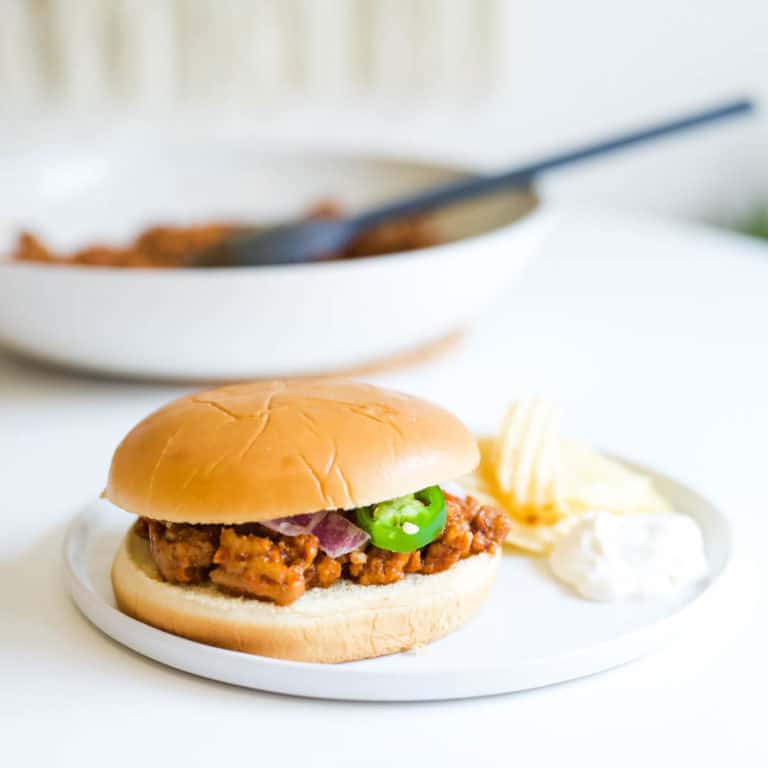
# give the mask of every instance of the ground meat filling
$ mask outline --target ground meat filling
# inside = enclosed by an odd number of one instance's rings
[[[318,549],[318,539],[310,534],[289,537],[272,531],[257,524],[236,526],[174,524],[140,518],[135,527],[136,534],[148,540],[151,554],[163,579],[172,583],[191,584],[204,583],[209,580],[226,592],[273,602],[279,605],[289,605],[311,588],[326,588],[342,578],[363,585],[382,585],[395,583],[410,573],[432,574],[449,569],[461,559],[484,552],[494,554],[508,532],[507,517],[502,511],[481,504],[471,497],[464,499],[446,494],[447,515],[446,526],[440,537],[420,550],[408,553],[391,552],[369,545],[337,558],[332,558]]]
[[[371,546],[362,555],[357,562],[351,562],[348,569],[349,577],[357,583],[363,585],[384,585],[393,583],[402,579],[406,573],[415,573],[421,570],[421,549],[410,553],[401,553],[384,550]]]
[[[313,565],[318,554],[318,539],[308,533],[292,537],[281,536],[275,540],[249,533],[239,534],[232,528],[223,528],[221,532],[220,545],[212,559],[216,566],[210,573],[211,580],[226,591],[247,596],[251,595],[283,605],[290,604],[303,595],[307,587],[305,572]]]
[[[423,573],[430,574],[446,570],[453,566],[457,562],[470,554],[473,536],[471,526],[470,505],[459,500],[447,500],[447,516],[446,525],[441,537],[430,544],[425,548],[424,564],[422,569]]]
[[[122,268],[176,268],[186,266],[189,255],[217,246],[237,230],[236,223],[212,222],[188,226],[168,226],[152,227],[138,234],[132,242],[124,246],[93,244],[69,254],[63,254],[51,249],[37,236],[29,232],[22,232],[18,238],[10,259],[17,261],[67,265],[104,266]],[[398,219],[361,232],[342,251],[327,255],[332,258],[355,258],[393,253],[432,246],[441,242],[434,224],[428,217],[418,216]],[[335,201],[320,201],[307,214],[308,218],[339,218],[344,212]]]
[[[160,572],[165,580],[175,583],[200,583],[206,580],[216,551],[219,544],[219,526],[202,525],[198,526],[160,522],[153,520],[146,520],[146,526],[151,554]]]
[[[307,590],[315,587],[326,588],[330,586],[342,576],[342,563],[338,560],[330,557],[322,552],[312,565],[308,567],[304,574]]]

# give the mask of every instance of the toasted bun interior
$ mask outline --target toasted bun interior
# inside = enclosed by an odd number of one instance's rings
[[[164,630],[196,641],[243,652],[278,658],[314,662],[341,662],[385,655],[431,642],[462,626],[478,612],[493,584],[500,557],[478,554],[461,561],[447,571],[432,575],[410,574],[400,581],[388,586],[362,586],[342,580],[327,589],[312,589],[290,606],[278,606],[256,600],[225,595],[212,586],[179,586],[162,581],[144,540],[129,531],[120,547],[112,568],[112,582],[119,608],[130,616]]]
[[[450,413],[423,400],[361,383],[335,380],[301,380],[245,383],[194,394],[173,402],[141,421],[121,442],[113,457],[105,494],[115,505],[138,515],[173,522],[204,523],[244,523],[327,509],[349,509],[409,493],[462,475],[474,469],[479,458],[476,442],[464,425]]]

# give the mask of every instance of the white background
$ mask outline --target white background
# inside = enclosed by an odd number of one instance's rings
[[[350,120],[371,136],[386,122],[388,139],[397,144],[409,139],[427,151],[442,147],[498,164],[730,95],[747,93],[768,104],[768,4],[760,0],[582,0],[194,0],[6,0],[0,6],[0,91],[3,121],[31,112],[41,124],[51,119],[38,111],[47,104],[58,114],[75,110],[94,116],[109,107],[165,113],[191,107],[237,124],[244,112],[255,113],[259,122],[300,123],[295,110],[311,110],[327,134],[346,134]],[[745,130],[694,137],[564,175],[553,182],[558,197],[725,222],[739,219],[755,202],[768,199],[768,118],[761,116]]]

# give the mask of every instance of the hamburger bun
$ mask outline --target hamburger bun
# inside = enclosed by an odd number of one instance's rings
[[[128,615],[161,629],[199,642],[258,655],[308,662],[342,662],[386,655],[431,642],[462,626],[478,612],[494,582],[500,555],[477,554],[461,561],[446,571],[431,575],[409,574],[401,581],[385,586],[362,586],[342,580],[327,589],[312,589],[290,606],[278,606],[256,600],[225,595],[213,586],[177,586],[163,581],[150,555],[147,542],[129,530],[112,567],[112,582],[119,608]]]
[[[351,381],[321,379],[245,383],[197,393],[174,401],[146,418],[127,434],[114,454],[104,495],[117,506],[137,515],[170,522],[236,524],[331,509],[351,509],[393,498],[464,475],[476,466],[480,455],[474,438],[458,419],[440,407],[410,396]]]

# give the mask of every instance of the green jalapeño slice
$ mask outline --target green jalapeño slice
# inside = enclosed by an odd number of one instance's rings
[[[370,535],[372,544],[381,549],[397,552],[411,552],[428,544],[441,534],[445,526],[447,513],[444,494],[438,486],[431,486],[416,493],[396,498],[374,505],[356,509],[356,523]]]

